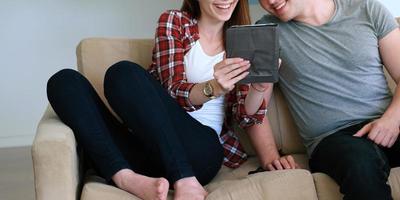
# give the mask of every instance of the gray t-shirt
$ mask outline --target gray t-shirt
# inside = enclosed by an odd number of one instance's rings
[[[387,9],[375,0],[335,0],[335,14],[328,23],[317,27],[294,21],[284,22],[273,16],[267,14],[256,23],[275,23],[279,24],[280,43],[282,63],[280,70],[280,77],[279,86],[288,102],[290,110],[310,155],[318,143],[325,137],[343,128],[368,120],[379,118],[391,102],[392,96],[387,84],[383,71],[382,61],[379,52],[377,41],[399,26]]]

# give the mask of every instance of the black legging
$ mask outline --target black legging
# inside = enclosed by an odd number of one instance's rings
[[[207,126],[203,125],[186,113],[155,79],[139,65],[126,61],[122,61],[110,67],[106,73],[104,83],[104,92],[108,102],[124,123],[119,122],[109,111],[86,78],[76,71],[69,69],[65,69],[58,72],[49,79],[47,87],[47,93],[50,104],[62,121],[72,129],[79,144],[94,164],[100,175],[109,180],[117,172],[122,169],[128,168],[138,173],[153,177],[166,177],[171,184],[184,177],[196,176],[200,183],[204,185],[211,181],[221,167],[223,156],[223,150],[218,137],[214,130]]]

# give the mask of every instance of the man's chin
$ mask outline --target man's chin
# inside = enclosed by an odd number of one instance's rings
[[[287,22],[292,20],[290,17],[286,16],[280,16],[274,15],[281,20],[283,22]]]
[[[283,22],[288,22],[292,20],[288,18],[287,18],[281,18],[279,19]]]

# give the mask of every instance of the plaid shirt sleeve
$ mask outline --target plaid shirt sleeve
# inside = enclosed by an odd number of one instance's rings
[[[185,47],[183,43],[183,36],[187,37],[183,29],[184,25],[184,20],[186,20],[181,12],[177,11],[166,11],[159,18],[155,39],[155,46],[153,54],[153,64],[159,80],[163,86],[173,98],[175,98],[179,105],[187,111],[192,111],[200,109],[202,105],[193,105],[189,99],[189,95],[191,90],[195,84],[193,83],[188,83],[186,78],[184,66],[184,61]]]
[[[247,115],[244,103],[249,90],[249,85],[245,84],[237,86],[236,90],[234,90],[232,96],[234,95],[235,99],[235,103],[232,104],[232,111],[235,119],[239,122],[239,127],[243,128],[251,126],[255,124],[261,124],[265,116],[267,109],[266,110],[266,105],[264,99],[258,110],[255,114],[251,115]],[[232,98],[231,96],[232,100],[233,102],[233,96]]]

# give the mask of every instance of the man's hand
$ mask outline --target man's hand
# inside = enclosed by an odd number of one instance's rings
[[[368,134],[368,139],[369,139],[375,142],[375,143],[384,147],[388,147],[389,148],[393,146],[397,139],[399,134],[399,126],[398,122],[388,117],[382,117],[367,124],[354,135],[356,137],[362,137],[367,134]]]
[[[278,159],[273,161],[269,164],[267,166],[267,170],[272,171],[276,170],[293,169],[298,169],[300,168],[298,164],[295,161],[291,155],[287,155],[289,156],[283,156]]]

